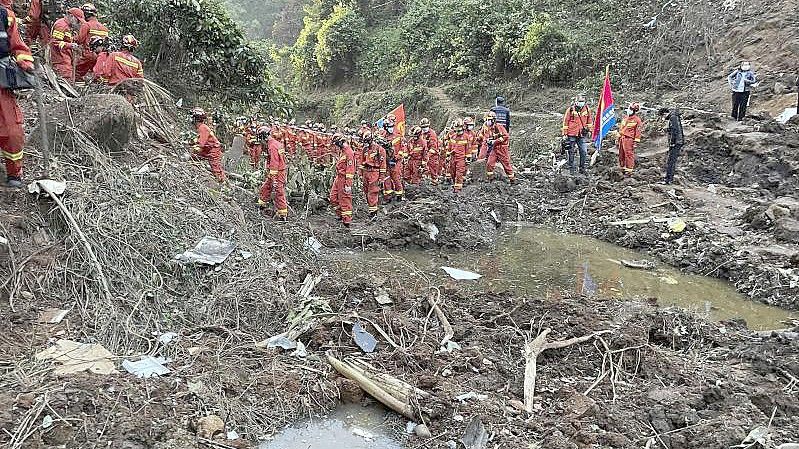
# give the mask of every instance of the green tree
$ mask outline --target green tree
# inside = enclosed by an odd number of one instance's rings
[[[364,19],[352,6],[336,5],[333,9],[332,14],[322,22],[316,36],[315,58],[321,72],[329,82],[336,82],[354,73],[356,59],[360,50],[366,30],[366,24]]]

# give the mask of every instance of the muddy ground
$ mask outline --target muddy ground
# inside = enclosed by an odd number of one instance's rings
[[[326,363],[325,354],[360,358],[434,396],[415,408],[433,432],[430,440],[403,434],[405,419],[393,418],[410,447],[446,447],[447,440],[459,441],[468,422],[479,416],[491,437],[489,447],[618,448],[650,447],[683,448],[727,447],[741,442],[753,428],[770,424],[773,443],[799,441],[797,330],[754,334],[740,322],[710,323],[688,313],[641,303],[580,297],[532,298],[507,293],[467,293],[454,289],[441,289],[442,309],[453,325],[460,351],[439,352],[443,329],[426,302],[431,286],[423,274],[409,269],[407,280],[369,274],[344,276],[304,247],[310,235],[328,247],[367,250],[414,247],[462,251],[492,245],[498,229],[523,220],[589,235],[647,252],[687,271],[730,279],[738,289],[756,299],[797,310],[796,163],[799,144],[796,127],[782,127],[761,116],[738,126],[715,116],[685,114],[689,140],[675,187],[658,186],[662,166],[654,132],[634,178],[623,180],[612,166],[612,153],[586,178],[554,173],[546,156],[524,171],[519,184],[472,182],[460,196],[427,186],[409,189],[407,202],[389,206],[375,222],[367,222],[359,200],[354,228],[345,231],[322,205],[291,204],[297,214],[284,224],[259,216],[253,193],[239,187],[218,189],[200,165],[179,161],[180,152],[149,142],[132,142],[125,152],[111,154],[69,138],[54,154],[50,177],[69,181],[63,203],[76,221],[72,225],[51,199],[8,190],[0,191],[0,230],[9,243],[2,246],[0,317],[0,443],[9,447],[124,448],[249,447],[298,419],[330,409],[341,400],[369,401]],[[59,338],[104,345],[119,373],[55,375],[53,363],[33,357]],[[549,327],[555,340],[607,330],[602,338],[541,354],[534,414],[519,411],[517,401],[523,400],[524,341]],[[228,238],[238,245],[231,257],[216,268],[181,264],[171,259],[207,235]],[[135,360],[146,354],[171,358],[169,376],[139,380],[120,368],[122,359]],[[309,348],[305,358],[258,343],[300,324],[307,327],[297,338]],[[352,342],[351,325],[357,320],[379,338],[376,353],[365,355]],[[649,217],[684,217],[686,230],[674,234],[662,223],[614,225],[610,222]],[[241,439],[208,434],[200,418],[217,414]],[[70,310],[59,324],[39,323],[39,313],[50,307]],[[321,282],[308,296],[297,293],[307,276],[321,275]],[[34,147],[29,154],[30,178],[44,170]],[[394,304],[379,307],[374,298],[378,287],[389,294]],[[76,228],[84,234],[96,257],[90,257]],[[168,331],[178,336],[167,344],[158,339]],[[460,401],[455,397],[473,391],[479,398]]]

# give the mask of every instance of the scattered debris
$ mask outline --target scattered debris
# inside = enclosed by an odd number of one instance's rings
[[[414,432],[418,437],[423,438],[431,438],[432,434],[430,430],[427,425],[423,424],[419,424],[414,427]]]
[[[317,256],[321,254],[321,250],[323,246],[315,237],[309,236],[306,240],[304,244],[304,248],[312,253]]]
[[[115,365],[111,360],[114,356],[106,349],[102,345],[96,344],[88,344],[76,342],[71,340],[59,339],[54,345],[36,354],[35,357],[38,360],[53,360],[61,365],[54,369],[54,375],[61,376],[78,373],[84,371],[88,371],[95,374],[108,375],[116,373]]]
[[[38,322],[45,324],[56,324],[61,322],[65,318],[69,311],[70,310],[56,309],[47,309],[39,312]]]
[[[454,398],[461,402],[466,402],[471,399],[482,401],[486,400],[488,397],[488,395],[482,394],[477,393],[472,391],[459,395]]]
[[[628,260],[622,259],[620,261],[622,265],[628,268],[638,269],[643,270],[653,270],[656,266],[654,262],[647,260]]]
[[[354,339],[356,343],[363,351],[367,353],[371,353],[375,350],[377,345],[377,341],[373,335],[364,329],[360,323],[356,322],[353,326],[352,330]]]
[[[212,266],[218,265],[224,262],[235,249],[236,244],[228,240],[209,236],[204,236],[193,249],[186,250],[185,252],[175,257],[175,259],[183,263],[194,263]]]
[[[793,117],[798,114],[796,106],[791,108],[785,108],[783,112],[776,117],[776,121],[782,124],[786,124]]]
[[[390,297],[387,290],[383,289],[378,289],[375,293],[375,299],[378,304],[382,306],[393,304],[393,302]]]
[[[439,233],[439,228],[433,223],[420,223],[420,228],[427,232],[429,236],[431,241],[435,242],[437,237]]]
[[[483,276],[476,273],[455,268],[442,266],[441,269],[442,269],[455,280],[475,280],[479,279]]]
[[[466,429],[461,441],[464,445],[466,449],[483,449],[488,442],[489,436],[479,416],[475,416],[470,422]]]
[[[158,337],[158,342],[164,345],[167,345],[171,343],[171,342],[179,337],[179,334],[175,332],[165,332]]]
[[[686,227],[686,222],[682,219],[678,217],[675,217],[668,220],[667,223],[669,230],[674,233],[680,233],[684,231]]]
[[[170,373],[171,371],[163,365],[171,361],[161,357],[144,356],[140,361],[133,361],[125,360],[122,362],[122,366],[125,370],[139,378],[149,378],[155,376],[162,376]]]
[[[56,195],[63,195],[66,190],[67,185],[66,182],[47,179],[42,180],[38,180],[28,185],[28,192],[31,194],[39,194],[48,195],[47,190],[54,193]]]

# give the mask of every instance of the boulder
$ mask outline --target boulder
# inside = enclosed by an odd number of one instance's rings
[[[57,150],[61,147],[60,142],[64,141],[71,142],[73,133],[71,129],[77,129],[96,143],[100,148],[112,153],[121,152],[136,134],[136,116],[132,105],[121,96],[112,94],[94,94],[68,100],[52,105],[46,113],[47,119],[47,132],[51,143]],[[41,146],[40,137],[41,133],[37,128],[31,135],[31,144]]]
[[[791,243],[799,243],[799,221],[789,218],[782,218],[777,220],[775,228],[775,237],[781,241]]]
[[[792,90],[791,89],[790,87],[784,83],[778,81],[774,83],[773,91],[774,93],[780,95],[788,93]]]

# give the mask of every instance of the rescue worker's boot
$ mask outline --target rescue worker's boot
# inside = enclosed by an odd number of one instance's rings
[[[18,189],[23,187],[23,184],[20,178],[12,176],[9,176],[7,179],[6,184],[8,187]]]

